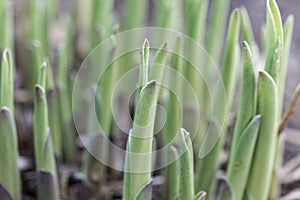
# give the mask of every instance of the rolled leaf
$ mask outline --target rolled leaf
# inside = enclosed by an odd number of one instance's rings
[[[279,108],[279,110],[281,114],[282,110],[284,94],[285,83],[288,66],[288,63],[291,45],[292,37],[293,36],[294,24],[295,19],[294,18],[291,14],[287,19],[284,25],[284,30],[283,28],[284,34],[284,44],[283,61],[282,66],[280,69],[279,82],[278,87],[279,91],[278,96],[279,94],[279,106],[282,108]]]
[[[139,94],[137,106],[135,114],[134,122],[132,131],[130,132],[129,137],[127,144],[127,151],[125,160],[124,189],[124,194],[123,199],[127,200],[135,199],[139,193],[139,191],[147,185],[151,179],[152,163],[152,153],[153,133],[155,113],[154,107],[156,103],[157,97],[157,86],[155,81],[151,81],[144,86]],[[136,163],[140,163],[142,165],[136,165]]]
[[[267,23],[266,38],[267,36],[266,52],[265,69],[273,78],[276,83],[278,83],[279,79],[279,75],[282,65],[282,57],[284,45],[283,32],[282,23],[279,9],[277,4],[275,0],[267,0],[267,6],[266,4],[267,12]],[[276,63],[275,65],[273,64]]]
[[[235,148],[236,144],[247,125],[250,121],[254,115],[256,111],[256,82],[254,65],[253,61],[253,57],[249,46],[247,42],[243,42],[243,72],[241,86],[241,91],[238,109],[237,118],[234,129],[233,136],[231,143],[230,157],[232,157],[235,151],[236,151]],[[233,161],[231,160],[231,158],[229,162]],[[230,162],[229,165],[231,164]]]
[[[242,133],[236,144],[235,152],[230,159],[230,164],[227,170],[228,181],[231,183],[233,191],[235,194],[235,200],[242,200],[248,177],[251,166],[252,157],[254,152],[255,146],[260,125],[261,117],[260,115],[256,115],[252,120],[247,126]]]
[[[179,158],[178,151],[174,146],[171,146],[169,150],[168,159],[169,157],[169,162],[173,162],[167,167],[166,186],[167,186],[166,188],[167,198],[171,200],[174,200],[178,198],[179,184],[179,179],[178,175],[179,171],[179,163],[178,156]]]
[[[250,18],[246,8],[245,7],[241,7],[240,9],[241,13],[241,28],[242,36],[243,40],[247,42],[248,43],[252,53],[253,54],[255,63],[257,62],[259,51],[258,46],[255,40],[253,31]]]
[[[261,71],[259,72],[258,87],[258,101],[257,114],[262,115],[261,125],[258,136],[253,159],[248,181],[247,186],[247,193],[250,198],[255,199],[267,199],[270,187],[274,162],[276,151],[276,147],[278,135],[277,133],[278,105],[278,100],[276,84],[270,75],[267,72]]]
[[[43,158],[42,154],[43,150],[43,145],[45,144],[48,131],[49,127],[48,122],[48,112],[46,95],[43,87],[39,85],[36,85],[35,89],[34,108],[33,120],[34,130],[34,144],[35,160],[37,169],[41,168],[43,164]]]
[[[0,111],[0,164],[1,162],[0,169],[0,187],[2,191],[6,190],[9,195],[13,199],[20,200],[21,198],[20,172],[19,172],[17,160],[18,160],[18,152],[17,135],[15,121],[12,113],[8,107],[3,107]],[[5,195],[2,196],[3,193],[0,192],[1,198],[5,199]]]
[[[193,199],[195,194],[194,187],[194,172],[193,151],[192,144],[189,133],[185,130],[181,128],[180,137],[180,153],[181,155],[179,159],[180,166],[179,179],[179,199],[184,199],[191,200]]]
[[[43,148],[41,153],[42,155],[42,164],[40,167],[37,171],[38,181],[38,199],[42,199],[53,200],[59,199],[59,189],[57,176],[57,172],[53,149],[52,144],[51,135],[49,131],[47,134],[45,143],[43,144]]]
[[[11,51],[9,49],[5,49],[3,53],[2,61],[0,71],[1,76],[0,83],[0,109],[4,106],[8,107],[13,113],[14,111],[14,63]]]
[[[149,52],[150,54],[149,47],[150,49],[149,43],[147,39],[146,38],[143,45],[143,49],[141,57],[142,57],[142,65],[140,69],[139,75],[139,79],[138,88],[143,87],[148,81],[149,60]]]
[[[220,100],[219,96],[222,92],[217,92],[217,93],[213,100],[213,108],[212,115],[215,117],[217,125],[223,118],[226,125],[228,118],[228,112],[230,111],[232,98],[233,98],[237,74],[238,66],[238,58],[239,54],[236,45],[238,44],[240,23],[240,17],[239,10],[235,9],[231,14],[229,26],[227,36],[227,42],[224,57],[222,69],[222,78],[223,82],[219,82],[218,89],[219,91],[224,88],[226,93],[225,115],[221,112],[225,109],[219,106],[224,106],[224,104],[220,104]],[[226,133],[226,128],[221,129],[220,127],[216,126],[218,129],[210,128],[205,139],[204,144],[208,140],[217,140],[217,142],[210,152],[205,157],[200,159],[198,163],[197,179],[196,186],[196,190],[201,190],[206,191],[209,199],[210,199],[215,187],[215,176],[216,170],[218,166],[218,162],[219,156],[223,146],[224,140]],[[210,138],[215,136],[217,138]],[[217,133],[221,130],[221,133]],[[221,86],[224,84],[224,87]],[[220,135],[220,137],[216,136]]]

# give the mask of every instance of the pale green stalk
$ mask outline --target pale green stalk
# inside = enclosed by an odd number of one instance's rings
[[[267,49],[267,41],[266,36],[267,38],[266,34],[267,36],[266,32],[267,32],[266,24],[263,24],[260,29],[260,35],[261,47],[262,51],[264,54],[265,56]]]
[[[147,15],[145,11],[147,11],[148,5],[148,1],[143,0],[139,1],[133,0],[125,0],[124,3],[124,9],[123,13],[124,13],[122,24],[123,24],[123,30],[125,30],[135,28],[144,27],[146,24]]]
[[[207,28],[207,35],[206,42],[205,46],[208,53],[212,58],[215,63],[219,63],[219,60],[221,55],[221,51],[223,44],[223,39],[225,34],[227,17],[229,12],[230,0],[213,0],[212,3],[212,7],[210,13],[210,22]]]
[[[158,0],[160,1],[155,1],[154,10],[155,16],[154,14],[153,25],[156,27],[167,28],[171,28],[175,25],[173,25],[174,18],[176,18],[176,6],[179,4],[176,2],[180,2],[177,0]]]
[[[177,174],[179,169],[179,163],[177,159],[178,157],[178,153],[175,147],[171,146],[176,141],[176,137],[180,131],[181,123],[181,108],[179,104],[180,100],[182,96],[182,85],[181,81],[177,76],[170,76],[169,83],[175,84],[174,91],[170,91],[168,96],[166,108],[167,113],[167,117],[162,132],[162,143],[165,148],[168,144],[168,150],[164,152],[163,159],[169,163],[172,162],[166,169],[164,175],[166,180],[165,185],[165,190],[166,198],[171,199],[177,199],[178,195],[179,181]],[[179,74],[183,74],[183,64],[179,54],[183,51],[183,47],[182,40],[178,37],[174,46],[174,52],[177,52],[179,55],[173,53],[171,60],[171,67]]]
[[[34,88],[35,85],[40,72],[40,67],[44,61],[45,55],[45,53],[43,47],[42,41],[38,40],[32,40],[31,42],[30,40],[31,53],[30,62],[28,63],[30,66],[30,67],[26,72],[26,82],[28,89],[29,87],[31,92],[33,87]]]
[[[36,165],[38,169],[42,166],[42,159],[43,159],[41,154],[43,146],[46,140],[46,136],[48,132],[48,113],[47,102],[45,93],[44,89],[42,85],[36,85],[35,90],[34,114],[33,118],[34,132],[34,141],[35,159]]]
[[[47,65],[45,62],[41,67],[37,83],[35,87],[34,104],[33,122],[34,134],[34,147],[35,163],[38,174],[38,199],[45,199],[54,200],[59,198],[58,182],[56,169],[56,165],[54,155],[50,130],[49,128],[48,107],[45,89],[46,85],[47,77]]]
[[[96,100],[95,101],[95,108],[93,102],[89,102],[90,105],[88,109],[88,113],[87,117],[88,117],[85,137],[88,139],[88,149],[84,153],[84,160],[82,166],[82,170],[86,178],[88,183],[93,185],[97,190],[99,195],[101,195],[101,191],[98,187],[106,181],[107,174],[106,174],[108,168],[97,159],[97,156],[102,156],[100,155],[95,155],[100,153],[107,152],[108,146],[104,139],[105,136],[99,133],[98,126],[98,120],[93,118],[93,114],[96,110],[97,115],[100,116],[100,107],[102,103],[100,95],[97,90],[96,86],[92,86],[90,94],[92,96],[88,98],[92,101]]]
[[[4,107],[5,106],[7,107],[12,111],[10,112],[14,113],[14,63],[11,51],[9,49],[5,49],[3,53],[1,66],[0,71],[1,76],[0,83],[0,108]]]
[[[278,102],[279,110],[279,116],[280,118],[283,107],[284,90],[285,86],[285,82],[288,65],[289,56],[294,25],[294,18],[293,16],[289,16],[286,21],[284,25],[283,33],[284,35],[284,48],[282,58],[282,65],[279,70],[279,75],[277,87],[278,89],[278,98],[279,104]],[[279,174],[279,170],[282,164],[284,143],[285,134],[280,134],[281,130],[283,129],[279,126],[279,136],[277,144],[277,150],[274,168],[273,170],[272,181],[269,197],[271,199],[278,199],[280,192]]]
[[[44,88],[46,88],[47,76],[47,72],[48,68],[46,63],[44,62],[41,67],[39,71],[37,82],[37,84],[38,84]]]
[[[269,195],[268,199],[272,200],[276,200],[279,199],[281,190],[280,178],[279,175],[283,162],[284,151],[285,145],[285,134],[279,134],[277,141],[276,148],[276,153],[275,157],[274,166],[272,173],[271,187],[270,188]]]
[[[230,158],[230,163],[227,170],[228,181],[229,181],[232,187],[236,200],[242,200],[243,198],[245,188],[247,184],[248,176],[250,171],[252,158],[254,151],[261,120],[261,116],[257,115],[252,119],[242,132],[240,136],[236,142],[236,147]]]
[[[258,61],[259,57],[259,49],[257,44],[255,40],[253,31],[250,18],[248,13],[245,7],[242,7],[240,8],[241,12],[241,30],[243,41],[245,41],[248,43],[254,58],[254,63],[256,63]]]
[[[118,67],[113,61],[112,63],[108,62],[110,59],[114,58],[117,49],[116,48],[115,43],[114,36],[111,37],[112,46],[107,53],[107,59],[109,60],[105,63],[110,63],[104,74],[101,78],[99,85],[99,91],[101,99],[102,105],[100,105],[100,112],[99,116],[101,128],[104,134],[108,136],[109,137],[112,133],[111,134],[112,117],[111,104],[111,100],[113,96],[113,88],[116,81],[116,77],[118,77]]]
[[[181,108],[180,102],[182,102],[178,98],[182,97],[182,92],[183,92],[181,80],[176,76],[170,76],[170,78],[169,83],[175,85],[174,89],[176,90],[174,91],[170,91],[168,97],[168,99],[166,107],[167,113],[167,117],[164,128],[163,127],[162,134],[163,132],[162,141],[165,146],[166,145],[170,143],[176,136],[179,133],[182,121],[181,116],[182,111]],[[171,65],[174,70],[179,74],[183,74],[183,64],[182,60],[179,55],[175,54],[173,54],[171,60]],[[179,37],[176,41],[175,46],[175,52],[179,53],[183,51],[183,46],[182,42]],[[176,94],[173,93],[175,92]]]
[[[70,87],[73,88],[69,85],[68,74],[69,67],[72,63],[72,42],[70,38],[72,38],[72,33],[73,27],[72,27],[70,18],[67,18],[65,24],[66,22],[66,28],[65,32],[68,37],[67,41],[60,47],[59,52],[58,65],[57,80],[57,84],[56,82],[57,88],[58,104],[60,115],[60,120],[61,142],[65,145],[62,145],[62,153],[65,161],[69,162],[73,161],[74,157],[74,152],[75,148],[74,144],[75,140],[75,136],[73,131],[72,120],[71,96],[69,93]]]
[[[192,142],[190,138],[190,134],[183,129],[181,129],[180,134],[180,155],[181,155],[179,159],[180,166],[179,177],[179,199],[193,200],[195,194],[194,185],[194,170],[193,153]]]
[[[68,93],[68,89],[66,85],[64,84],[59,84],[58,87],[59,108],[60,112],[61,120],[61,125],[63,149],[62,149],[64,160],[67,162],[72,162],[74,159],[75,148],[74,144],[75,140],[75,136],[73,131],[72,120],[71,101]]]
[[[43,51],[47,54],[48,50],[48,29],[49,25],[47,19],[47,1],[45,0],[31,0],[29,6],[29,22],[30,20],[28,38],[30,43],[36,40],[40,41],[42,44]]]
[[[45,59],[45,60],[42,65],[42,69],[40,70],[40,74],[38,78],[38,84],[44,87],[48,102],[49,112],[48,111],[49,122],[50,132],[52,136],[54,151],[58,156],[61,156],[61,136],[60,117],[59,104],[58,99],[58,95],[57,90],[54,85],[53,74],[52,69],[50,65],[48,60]]]
[[[149,52],[150,54],[149,47],[150,49],[149,43],[147,39],[146,38],[143,45],[143,49],[141,57],[142,61],[142,65],[139,72],[139,79],[138,88],[140,88],[144,86],[148,81],[148,77],[149,77],[148,73],[149,67]]]
[[[194,40],[200,45],[205,45],[205,34],[207,17],[208,5],[208,0],[188,0],[183,3],[184,32],[190,37]],[[195,123],[190,123],[195,116],[195,113],[201,113],[201,115],[206,116],[207,110],[205,104],[208,100],[208,94],[206,94],[205,89],[206,86],[199,72],[200,71],[206,73],[207,67],[205,64],[196,66],[193,66],[189,63],[185,63],[185,76],[193,88],[198,100],[198,103],[191,102],[188,96],[190,95],[184,95],[185,99],[184,100],[185,104],[184,107],[197,107],[199,104],[202,110],[196,110],[193,112],[187,112],[186,120],[187,124],[184,120],[183,125],[188,129],[195,126]],[[205,63],[207,58],[200,55],[202,54],[197,54],[192,47],[185,44],[185,50],[190,56],[194,63]],[[207,128],[203,126],[205,126],[206,118],[201,116],[200,121],[201,128],[197,130],[195,141],[194,145],[196,149],[199,149],[201,144],[201,140],[203,136],[203,131]],[[206,76],[206,74],[203,75]]]
[[[91,20],[93,15],[93,1],[91,0],[84,1],[80,0],[76,0],[75,2],[76,6],[76,27],[78,27],[78,41],[76,45],[77,48],[81,55],[83,56],[88,53],[91,49],[92,48],[91,43],[92,38],[91,37],[92,25],[93,21]]]
[[[272,175],[272,171],[274,166],[274,162],[276,151],[276,147],[278,136],[277,132],[278,108],[278,96],[277,91],[276,84],[270,75],[266,72],[260,70],[258,81],[258,89],[257,114],[262,115],[261,125],[258,136],[251,168],[247,185],[246,190],[246,195],[251,199],[267,199],[270,187]]]
[[[38,193],[37,195],[38,199],[42,200],[56,200],[60,198],[58,181],[56,165],[54,153],[52,143],[51,137],[51,133],[49,131],[46,135],[46,139],[43,144],[42,148],[41,157],[41,165],[37,170],[38,182],[37,180],[38,186]]]
[[[112,32],[112,26],[113,22],[112,20],[113,16],[112,15],[113,9],[113,5],[114,1],[98,0],[92,0],[93,2],[92,19],[92,46],[98,45],[100,42],[109,37]]]
[[[14,34],[14,30],[13,23],[14,25],[13,18],[13,2],[10,0],[2,0],[0,3],[0,22],[1,26],[0,31],[0,47],[1,49],[8,48],[13,49],[14,47],[14,40],[13,36]]]
[[[61,157],[62,151],[62,142],[61,123],[61,119],[59,107],[59,101],[58,90],[55,88],[51,88],[48,92],[47,96],[49,109],[49,122],[50,130],[53,140],[53,146],[55,154]]]
[[[275,0],[267,0],[267,30],[266,34],[267,34],[266,52],[265,69],[273,78],[276,83],[279,84],[280,71],[282,70],[282,54],[284,51],[284,44],[283,31],[281,18],[279,10]]]
[[[220,98],[221,92],[216,91],[218,92],[214,98],[212,115],[216,118],[217,122],[223,119],[225,124],[227,124],[228,118],[228,114],[231,107],[231,103],[234,93],[235,86],[238,67],[238,53],[237,46],[239,37],[240,19],[240,15],[238,9],[235,9],[231,15],[230,20],[227,37],[227,42],[224,57],[222,69],[222,78],[223,82],[218,82],[218,90],[222,90],[222,84],[224,84],[224,88],[226,93],[225,103],[225,114],[224,116],[221,112],[224,108],[220,108],[220,106],[224,106],[224,104],[220,103]],[[221,133],[215,133],[215,129],[211,128],[207,134],[212,136],[213,138],[216,134],[220,135],[217,142],[213,148],[205,158],[199,160],[197,173],[196,184],[196,190],[202,190],[208,192],[208,199],[212,199],[212,195],[214,190],[215,174],[218,164],[219,156],[223,146],[224,140],[226,133],[226,128],[223,128]]]
[[[13,115],[12,111],[7,107],[2,107],[0,111],[0,164],[1,162],[0,169],[0,186],[4,188],[8,192],[12,199],[19,200],[21,199],[21,192],[20,173],[18,167],[18,153],[17,134],[15,121]]]
[[[202,45],[204,45],[205,33],[205,29],[206,19],[208,7],[208,1],[206,0],[186,0],[183,5],[184,7],[184,13],[183,11],[184,17],[184,26],[185,34],[186,34],[190,37],[198,42]],[[192,51],[191,48],[190,51]]]
[[[152,162],[152,153],[153,133],[155,113],[155,106],[157,98],[157,86],[155,81],[151,81],[144,86],[139,94],[137,106],[134,120],[133,129],[131,130],[127,144],[127,150],[125,162],[124,186],[123,199],[128,200],[136,199],[139,194],[148,183],[151,182]]]
[[[168,56],[167,50],[167,43],[163,43],[160,47],[156,52],[153,57],[151,61],[150,59],[150,69],[149,80],[157,80],[158,83],[160,83],[163,77],[164,73],[164,66]]]
[[[166,188],[166,193],[167,199],[173,200],[178,199],[179,183],[179,179],[178,175],[179,169],[179,162],[178,157],[179,159],[178,151],[174,146],[170,146],[169,150],[168,157],[169,162],[173,162],[167,167],[166,180],[167,183]]]
[[[288,63],[290,52],[292,38],[293,34],[294,26],[294,18],[291,14],[287,19],[285,23],[283,28],[284,34],[284,48],[282,62],[282,66],[279,72],[279,82],[278,87],[279,93],[278,91],[279,99],[279,106],[284,106],[283,105],[284,92],[286,77],[288,67]],[[279,111],[282,112],[282,107],[281,107]]]
[[[255,69],[254,65],[253,58],[250,48],[247,42],[243,42],[243,73],[241,83],[241,91],[238,109],[237,118],[235,125],[231,143],[230,159],[236,151],[235,147],[240,137],[247,125],[256,113],[256,86]],[[233,160],[229,159],[229,165]]]

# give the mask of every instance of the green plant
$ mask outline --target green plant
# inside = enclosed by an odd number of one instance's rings
[[[138,100],[133,128],[130,132],[126,150],[127,150],[126,157],[125,165],[124,186],[124,195],[123,199],[139,199],[138,196],[144,197],[144,198],[151,199],[151,195],[144,193],[143,188],[147,187],[151,183],[152,159],[152,151],[153,133],[155,112],[156,111],[152,109],[156,102],[157,94],[157,87],[155,81],[151,81],[146,84],[142,89],[138,97]],[[135,164],[139,161],[139,157],[137,153],[141,154],[143,158],[143,164],[141,168]]]
[[[37,171],[38,181],[38,198],[57,199],[59,196],[58,181],[57,176],[56,165],[55,161],[51,135],[49,127],[48,108],[46,95],[45,91],[47,71],[47,65],[42,65],[39,76],[38,81],[35,87],[34,112],[33,116],[34,130],[34,142],[35,162]]]
[[[3,196],[3,198],[21,199],[21,193],[20,174],[18,168],[18,163],[17,163],[19,155],[18,150],[18,145],[17,136],[16,125],[14,117],[14,97],[14,66],[12,54],[10,49],[4,49],[0,71],[1,76],[0,80],[0,138],[0,155],[1,159],[0,172],[0,186],[2,190],[6,191],[8,197]]]
[[[13,9],[12,2],[8,0],[4,0],[0,2],[0,7],[1,25],[2,23],[0,34],[0,45],[1,49],[8,48],[12,49],[14,45],[13,34],[14,34],[13,21]]]
[[[233,9],[226,27],[231,0],[160,0],[153,2],[128,0],[121,2],[98,0],[84,1],[78,0],[71,6],[60,6],[59,1],[30,0],[23,12],[12,13],[15,8],[10,0],[2,0],[0,4],[0,48],[2,55],[0,73],[0,193],[3,198],[21,199],[29,193],[34,195],[35,184],[38,199],[80,198],[87,199],[112,199],[114,195],[126,200],[159,198],[192,200],[197,199],[247,199],[278,199],[280,194],[280,182],[278,171],[282,165],[285,133],[284,129],[300,98],[300,86],[297,87],[292,101],[286,113],[282,116],[285,84],[294,23],[294,17],[289,15],[283,26],[279,8],[275,0],[266,0],[266,26],[261,27],[261,47],[256,43],[249,16],[245,7]],[[170,36],[159,31],[147,33],[141,51],[136,92],[132,94],[133,99],[125,109],[127,88],[121,91],[116,90],[117,81],[127,75],[138,63],[135,58],[140,48],[123,52],[124,47],[132,47],[132,43],[140,44],[143,38],[130,35],[120,42],[118,32],[145,26],[155,26],[174,29],[182,32],[198,45],[202,45],[206,52],[201,54],[179,34],[173,44]],[[97,68],[105,69],[99,82],[79,91],[83,99],[73,99],[72,93],[77,79],[76,74],[83,59],[100,42],[109,45],[92,60],[98,67],[91,70],[89,76],[95,76]],[[186,79],[198,99],[194,103],[189,96],[183,81],[165,69],[166,65]],[[219,177],[221,153],[230,148],[228,160],[222,162],[222,166],[227,166],[224,177]],[[120,157],[113,152],[107,141],[116,142],[121,149],[126,147],[126,153]],[[27,180],[27,172],[36,171],[33,186],[21,188]],[[78,113],[84,120],[82,130],[77,129],[72,117]],[[115,114],[131,129],[128,137],[123,134],[124,130],[118,124]],[[214,77],[219,73],[212,70],[213,63],[220,66],[221,80],[215,82]],[[19,153],[29,164],[23,172],[23,166],[18,166]],[[216,143],[204,158],[201,151],[208,147],[211,139]],[[115,163],[124,167],[124,174],[110,167],[105,165]],[[160,111],[156,113],[156,104],[164,106],[166,117],[165,121]],[[171,83],[174,91],[166,91],[162,83]],[[215,84],[214,93],[207,92],[207,84]],[[194,118],[200,115],[199,128],[194,131],[193,126],[199,122]],[[264,69],[258,70],[259,62],[264,57]],[[99,155],[106,158],[104,163],[98,161]],[[236,121],[231,120],[231,114],[236,115]],[[242,57],[239,50],[243,40]],[[235,110],[235,96],[239,105]],[[29,138],[33,134],[33,146]],[[128,109],[133,120],[126,114]],[[35,155],[32,160],[31,146]],[[225,89],[225,100],[221,95]],[[157,130],[163,122],[164,128]],[[193,61],[200,66],[192,66]],[[240,93],[234,92],[238,86]],[[32,123],[30,119],[33,106]],[[93,118],[96,110],[97,120]],[[239,74],[240,65],[243,73]],[[138,29],[142,31],[155,29]]]
[[[0,154],[1,161],[0,170],[0,188],[7,191],[9,197],[16,200],[21,199],[21,189],[20,176],[17,163],[18,157],[18,151],[17,136],[16,127],[13,115],[11,111],[8,107],[1,107],[0,114]],[[3,195],[2,198],[6,198]]]
[[[221,90],[224,83],[226,95],[225,114],[223,117],[221,112],[223,108],[218,107],[222,106],[218,100],[218,95],[220,91],[214,99],[213,116],[215,116],[217,120],[224,118],[225,124],[228,120],[228,114],[230,110],[233,96],[234,86],[236,81],[237,67],[238,67],[239,51],[237,47],[239,33],[240,15],[238,10],[234,10],[231,15],[230,20],[227,37],[227,41],[222,68],[222,78],[223,82],[218,83],[218,89]],[[220,135],[216,144],[213,148],[205,158],[199,160],[198,167],[196,182],[196,186],[197,190],[202,190],[207,191],[209,198],[213,195],[215,184],[215,172],[218,165],[219,155],[222,149],[226,133],[226,129],[222,128]],[[206,133],[209,135],[213,135],[216,133]],[[217,131],[214,129],[208,129],[212,131]]]
[[[179,183],[180,183],[179,190],[179,199],[193,199],[195,194],[194,185],[193,172],[194,174],[193,159],[193,152],[192,143],[188,132],[187,132],[183,129],[181,129],[180,134],[180,153],[182,154],[179,159],[180,166]]]
[[[151,185],[152,157],[153,133],[155,114],[156,113],[153,106],[156,104],[157,98],[157,86],[155,81],[148,82],[149,48],[149,44],[147,40],[145,40],[141,57],[142,63],[140,70],[139,83],[138,87],[140,91],[138,92],[137,101],[137,107],[135,111],[135,117],[133,127],[130,132],[127,144],[126,153],[124,181],[124,195],[123,199],[136,199],[144,198],[151,199],[151,194],[147,188],[149,184]],[[135,163],[139,160],[136,153],[144,154],[144,161],[143,168],[136,167]],[[144,170],[141,172],[140,170]]]

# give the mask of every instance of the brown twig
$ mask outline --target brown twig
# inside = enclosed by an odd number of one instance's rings
[[[288,107],[287,111],[285,112],[284,117],[283,117],[279,126],[278,132],[279,134],[284,130],[287,125],[290,118],[293,114],[295,111],[297,105],[300,98],[300,85],[299,83],[297,87],[292,98],[292,100],[289,106]]]

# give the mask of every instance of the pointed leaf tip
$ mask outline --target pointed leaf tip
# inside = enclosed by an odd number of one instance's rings
[[[11,112],[8,107],[4,106],[5,107],[2,107],[0,111],[1,115],[6,116],[8,116]]]
[[[143,45],[144,50],[145,49],[148,49],[150,47],[149,42],[147,38],[145,38]]]

